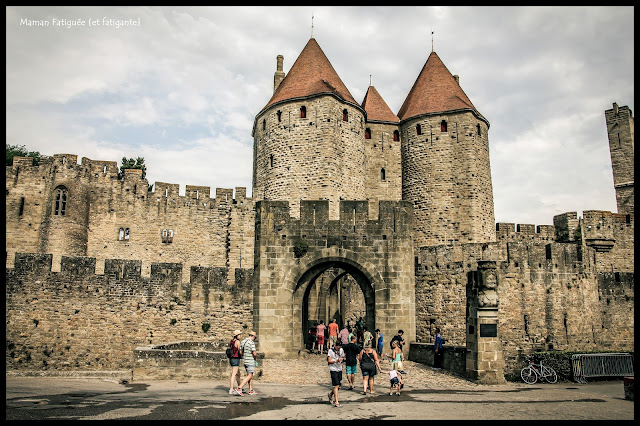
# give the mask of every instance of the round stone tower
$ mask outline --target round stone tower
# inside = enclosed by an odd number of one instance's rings
[[[353,98],[333,68],[315,39],[311,38],[284,79],[278,82],[282,72],[281,56],[278,60],[278,69],[274,78],[274,94],[267,104],[256,116],[252,134],[254,138],[253,173],[253,198],[257,200],[263,199],[289,201],[292,216],[299,217],[300,200],[328,199],[330,219],[338,219],[339,199],[360,200],[365,198],[365,187],[364,110]]]
[[[398,113],[400,124],[402,155],[402,199],[413,202],[415,218],[415,247],[495,241],[495,222],[489,154],[488,132],[489,122],[475,108],[460,86],[458,77],[451,74],[436,53],[432,52]]]

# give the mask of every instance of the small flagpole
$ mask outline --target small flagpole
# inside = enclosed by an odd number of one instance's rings
[[[433,36],[434,32],[432,29],[431,33],[432,49],[432,53],[434,50],[434,43]]]

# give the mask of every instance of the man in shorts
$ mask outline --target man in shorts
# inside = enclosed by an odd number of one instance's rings
[[[342,375],[342,363],[345,359],[345,354],[340,341],[336,341],[335,346],[328,350],[328,354],[327,358],[333,389],[328,394],[329,402],[336,407],[342,407],[338,400],[338,391],[341,385]]]
[[[318,326],[317,324],[317,329],[316,336],[318,347],[319,353],[322,354],[324,350],[325,338],[325,331],[326,327],[323,323],[323,320],[320,320]]]
[[[347,378],[349,385],[349,390],[353,390],[354,386],[355,375],[357,372],[358,356],[362,349],[357,343],[357,336],[352,335],[351,341],[343,347],[346,357],[346,372]]]
[[[256,338],[256,334],[254,331],[250,331],[248,337],[241,342],[242,358],[247,375],[239,387],[234,390],[238,395],[243,396],[242,388],[248,383],[249,385],[249,395],[258,395],[253,389],[253,377],[255,370],[255,363],[257,358],[256,347],[254,342]]]
[[[333,348],[337,340],[338,335],[339,327],[335,319],[334,318],[328,326],[329,332],[329,343],[328,347]]]

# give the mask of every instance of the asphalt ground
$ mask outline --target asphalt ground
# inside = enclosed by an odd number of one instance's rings
[[[596,381],[585,384],[569,382],[528,385],[521,383],[487,386],[459,382],[462,386],[455,385],[460,378],[448,377],[445,385],[412,383],[408,379],[401,395],[389,395],[387,381],[378,375],[374,395],[362,395],[362,379],[358,373],[355,390],[346,390],[346,379],[338,396],[343,407],[333,407],[326,398],[330,388],[329,372],[324,383],[290,384],[256,381],[254,387],[259,395],[236,396],[228,393],[228,381],[152,381],[124,382],[115,378],[79,378],[6,376],[6,420],[215,420],[236,419],[259,420],[343,420],[359,419],[380,420],[557,420],[565,421],[604,420],[634,420],[634,402],[624,399],[623,380]],[[443,377],[450,376],[445,372],[433,372]]]

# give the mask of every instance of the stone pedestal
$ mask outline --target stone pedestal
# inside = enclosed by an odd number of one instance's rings
[[[499,384],[505,382],[503,371],[504,363],[498,329],[498,306],[499,302],[497,290],[498,284],[498,278],[496,262],[492,261],[478,261],[478,270],[469,272],[467,287],[467,341],[466,370],[468,378],[483,384]]]

